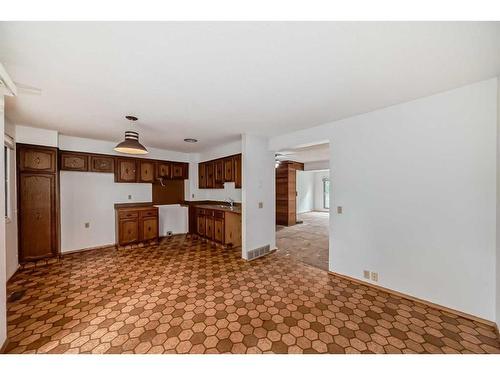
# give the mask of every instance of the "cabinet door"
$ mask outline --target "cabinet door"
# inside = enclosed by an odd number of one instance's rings
[[[136,160],[132,159],[117,159],[117,167],[115,173],[115,182],[137,182],[137,164]]]
[[[35,174],[21,173],[19,177],[19,247],[20,261],[33,260],[56,255],[58,251],[57,244],[57,228],[56,203],[56,175]]]
[[[139,163],[139,182],[151,183],[154,182],[154,162],[150,161],[142,161],[142,159]]]
[[[184,178],[183,163],[173,162],[172,165],[172,178],[175,179],[182,179]]]
[[[119,244],[122,245],[133,243],[139,241],[139,219],[121,219],[119,222]]]
[[[211,216],[207,216],[206,219],[206,227],[205,236],[210,239],[213,240],[214,236],[214,218]]]
[[[147,241],[150,240],[156,239],[158,236],[158,220],[155,216],[150,218],[146,218],[142,220],[142,236],[141,240]]]
[[[215,188],[223,188],[224,186],[224,164],[223,160],[216,160],[214,163],[214,168],[215,176],[214,181],[215,179]]]
[[[198,215],[197,218],[197,234],[204,237],[206,232],[205,227],[206,229],[206,225],[205,216],[203,215]]]
[[[204,163],[199,163],[198,166],[199,187],[201,189],[208,187],[206,185],[207,180],[206,177],[206,164]]]
[[[232,157],[228,158],[225,158],[224,161],[224,181],[227,182],[234,182],[233,167],[234,162]]]
[[[234,156],[233,159],[234,163],[233,168],[235,187],[237,188],[241,188],[242,186],[242,175],[241,171],[242,167],[241,162],[241,154]]]
[[[88,171],[88,155],[86,154],[66,152],[61,152],[61,164],[60,166],[61,170],[80,171],[84,171],[82,172]]]
[[[112,173],[114,172],[114,158],[111,156],[103,156],[91,155],[90,160],[90,172]]]
[[[223,243],[224,241],[224,220],[219,218],[215,218],[217,219],[214,219],[214,240],[218,242]]]
[[[215,187],[214,170],[214,162],[210,161],[211,162],[206,162],[206,187],[209,188],[213,188]]]
[[[19,170],[23,172],[28,171],[32,171],[50,173],[56,173],[56,150],[54,149],[43,148],[43,147],[38,148],[35,146],[20,146],[18,149],[18,160]]]
[[[171,178],[171,164],[167,162],[158,162],[157,165],[157,176],[160,177],[167,178]]]

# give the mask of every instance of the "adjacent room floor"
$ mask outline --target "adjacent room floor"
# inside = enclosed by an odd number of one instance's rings
[[[159,245],[127,250],[104,249],[71,254],[63,257],[61,262],[18,272],[9,283],[8,292],[25,292],[19,300],[8,303],[8,352],[15,353],[401,353],[500,353],[500,345],[493,327],[330,275],[324,271],[276,253],[250,262],[241,259],[239,249],[225,250],[214,248],[203,241],[176,236]]]
[[[288,227],[284,226],[277,226],[276,237],[276,242],[278,249],[278,253],[292,258],[327,271],[328,267],[329,233],[329,213],[315,211],[296,215],[298,220],[304,223]]]

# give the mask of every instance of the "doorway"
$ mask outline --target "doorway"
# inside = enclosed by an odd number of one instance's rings
[[[276,235],[277,253],[326,271],[329,269],[329,217],[331,180],[329,166],[329,143],[325,143],[318,145],[280,151],[276,163],[276,206],[277,216]],[[282,186],[286,177],[286,185]],[[286,210],[283,204],[287,205]]]

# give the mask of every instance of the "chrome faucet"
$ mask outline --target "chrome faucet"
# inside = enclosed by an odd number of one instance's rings
[[[232,209],[234,206],[234,201],[233,199],[229,197],[229,198],[226,199],[226,202],[230,204],[229,205]]]

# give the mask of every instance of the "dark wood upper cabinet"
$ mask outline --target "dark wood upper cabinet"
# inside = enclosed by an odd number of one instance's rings
[[[172,177],[171,176],[171,164],[172,163],[159,161],[158,163],[157,161],[157,177],[168,178]]]
[[[147,161],[141,160],[137,163],[139,163],[139,182],[147,183],[151,183],[154,182],[155,172],[154,174],[155,168],[155,163],[152,161]]]
[[[137,160],[130,158],[116,158],[115,181],[118,182],[135,182],[138,180],[137,175]]]
[[[61,170],[77,171],[84,172],[89,170],[89,154],[60,151],[60,166]]]
[[[207,183],[206,174],[206,164],[204,163],[199,163],[198,168],[199,186],[200,189],[205,188],[206,188],[206,181]]]
[[[206,164],[206,188],[213,188],[215,187],[214,170],[214,162],[212,161],[204,163]]]
[[[188,177],[188,163],[178,162],[172,162],[171,165],[171,178],[174,179],[187,179]]]
[[[112,173],[114,172],[114,156],[92,155],[90,157],[90,172]]]
[[[198,184],[200,189],[207,188],[213,188],[217,189],[224,188],[224,182],[235,182],[235,188],[241,188],[241,154],[237,155],[230,156],[223,158],[199,163],[198,178]]]
[[[226,182],[230,182],[234,181],[233,168],[234,162],[233,157],[228,157],[230,158],[226,158],[223,160],[224,164],[224,181]]]
[[[215,175],[214,180],[214,184],[216,188],[223,188],[224,186],[224,161],[222,160],[216,160],[214,163],[214,171]]]
[[[37,172],[56,173],[56,168],[57,150],[58,149],[40,146],[20,145],[18,156],[18,162],[19,170],[23,172]]]
[[[242,186],[242,171],[241,154],[240,154],[233,156],[233,171],[235,186],[235,188],[241,188]]]

